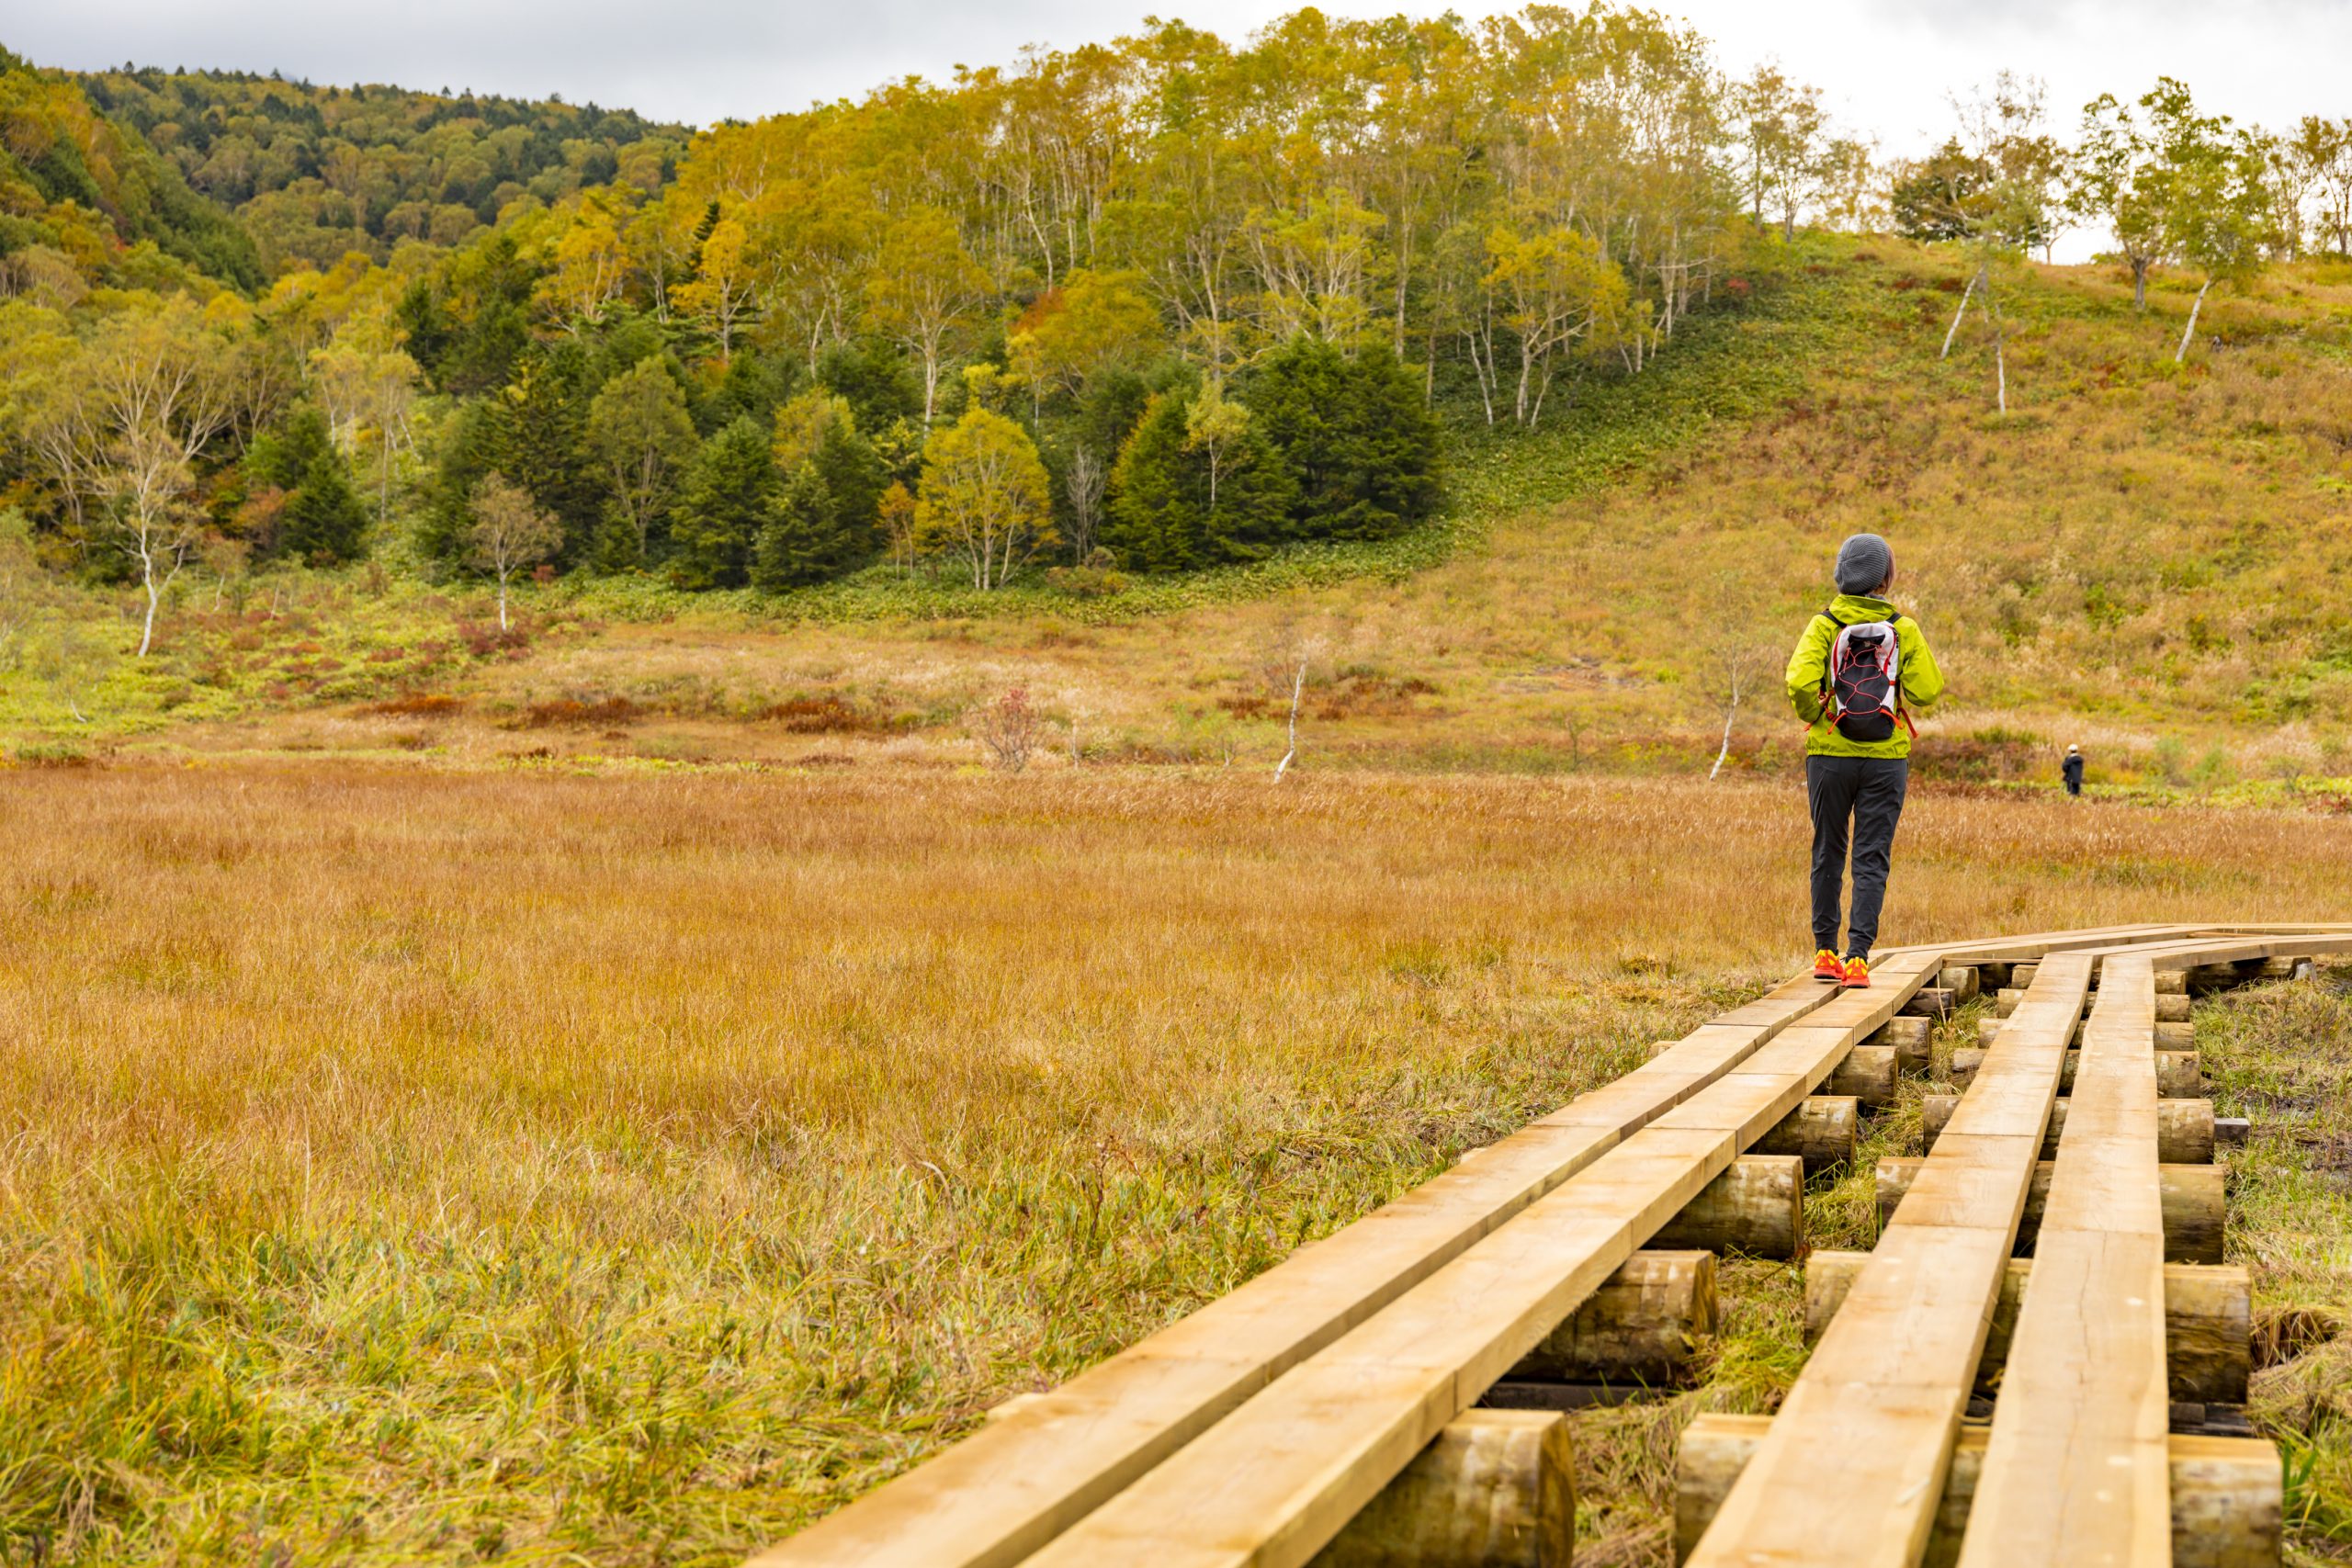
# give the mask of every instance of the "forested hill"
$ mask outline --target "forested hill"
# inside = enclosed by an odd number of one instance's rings
[[[84,282],[150,288],[204,278],[250,291],[295,268],[327,269],[354,253],[385,264],[402,241],[439,250],[464,244],[514,208],[557,205],[589,186],[618,186],[642,196],[656,195],[672,177],[692,131],[650,121],[628,110],[377,85],[325,86],[245,73],[168,71],[134,65],[90,73],[40,70],[0,48],[0,255],[55,281],[56,265],[24,254],[36,246],[68,263]],[[7,291],[26,291],[21,275]]]
[[[42,73],[0,48],[0,255],[6,263],[6,293],[20,294],[43,285],[74,292],[93,282],[153,288],[208,278],[247,288],[260,286],[266,276],[258,252],[242,226],[223,209],[195,192],[174,165],[136,131],[106,116],[74,80],[60,73]]]
[[[384,261],[401,239],[454,246],[496,222],[502,210],[524,197],[551,206],[588,186],[620,184],[645,195],[656,194],[671,177],[691,133],[685,127],[656,124],[625,109],[377,85],[323,86],[247,73],[126,67],[74,77],[96,109],[140,134],[195,190],[235,212],[271,274],[300,263],[324,269],[353,251]]]

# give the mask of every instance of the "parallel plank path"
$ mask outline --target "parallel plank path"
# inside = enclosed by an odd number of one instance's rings
[[[1306,1562],[1422,1450],[1751,1145],[1790,1113],[1946,965],[2039,961],[2040,967],[1764,1439],[1699,1545],[1699,1563],[1917,1563],[1926,1544],[2069,1049],[2097,970],[2108,973],[2088,1028],[1965,1551],[1971,1568],[2027,1562],[2167,1562],[2163,1245],[2156,1199],[2153,972],[2352,950],[2352,927],[2135,925],[1888,951],[1869,991],[1838,991],[1800,977],[1695,1031],[1634,1071],[1580,1098],[1020,1409],[752,1561],[757,1568],[979,1568],[1110,1564],[1285,1568]]]

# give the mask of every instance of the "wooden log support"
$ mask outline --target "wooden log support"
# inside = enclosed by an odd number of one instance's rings
[[[2174,1436],[2168,1438],[2166,1469],[2171,1496],[2171,1547],[2174,1568],[2253,1568],[2279,1562],[2283,1535],[2283,1471],[2276,1447],[2261,1439]],[[1675,1523],[1676,1560],[1690,1558],[1730,1489],[1770,1429],[1770,1416],[1701,1414],[1684,1429],[1678,1454]],[[1927,1568],[1953,1568],[1991,1438],[1988,1427],[1969,1426],[1961,1429],[1921,1563]]]
[[[1758,1258],[1790,1260],[1801,1254],[1804,1239],[1803,1208],[1804,1164],[1799,1156],[1742,1156],[1715,1178],[1655,1235],[1652,1246],[1659,1249],[1702,1248],[1715,1253],[1734,1252]]]
[[[1860,1103],[1876,1109],[1894,1104],[1898,1074],[1898,1059],[1896,1047],[1857,1044],[1833,1070],[1824,1087],[1827,1095],[1856,1098]]]
[[[1688,1381],[1700,1342],[1716,1333],[1718,1323],[1715,1256],[1707,1250],[1639,1250],[1507,1375],[1512,1381],[1552,1382],[1590,1381],[1668,1386]]]
[[[1964,1005],[1980,995],[1981,978],[1976,966],[1969,964],[1949,964],[1940,971],[1935,983],[1938,987],[1951,992],[1954,1005]]]
[[[2029,989],[2038,975],[2040,966],[2039,962],[2019,963],[2013,967],[2009,982],[2009,987],[2021,991]]]
[[[2226,1212],[2223,1168],[2213,1165],[2167,1165],[2159,1167],[2161,1209],[2167,1263],[2219,1265],[2222,1261]],[[1879,1160],[1873,1171],[1881,1225],[1889,1224],[1924,1161],[1889,1156]],[[2041,1161],[2030,1182],[2017,1235],[2017,1247],[2021,1256],[2030,1252],[2038,1234],[2054,1166],[2052,1161]]]
[[[2239,1146],[2244,1145],[2250,1135],[2250,1120],[2243,1117],[2215,1118],[2215,1132],[2217,1145]]]
[[[1576,1509],[1572,1434],[1566,1416],[1555,1412],[1473,1409],[1457,1416],[1312,1559],[1314,1568],[1569,1568]]]
[[[2154,975],[2154,991],[2160,997],[2171,995],[2186,996],[2188,992],[2186,972],[2179,970],[2160,970]]]
[[[2154,998],[2154,1017],[2158,1022],[2188,1022],[2192,1018],[2192,999],[2184,993],[2158,994]]]
[[[2251,1279],[2241,1266],[2166,1265],[2164,1272],[2168,1391],[2172,1401],[2232,1404],[2244,1403],[2251,1372]],[[1804,1331],[1808,1341],[1817,1338],[1836,1314],[1868,1253],[1818,1249],[1809,1254],[1804,1268]],[[1996,1390],[2033,1263],[2021,1258],[2009,1264],[1977,1371],[1977,1392],[1988,1397]]]
[[[1959,1005],[1952,990],[1940,987],[1924,987],[1915,992],[1903,1009],[1904,1014],[1939,1020],[1950,1016]]]
[[[1926,1018],[1900,1017],[1892,1020],[1862,1043],[1867,1047],[1890,1047],[1894,1050],[1897,1072],[1903,1074],[1918,1074],[1928,1071],[1931,1060],[1932,1021]]]
[[[1859,1100],[1851,1096],[1826,1095],[1808,1098],[1751,1147],[1756,1155],[1793,1155],[1802,1158],[1808,1176],[1853,1160],[1860,1121]]]
[[[2241,1265],[2199,1266],[2166,1264],[2165,1273],[2167,1368],[2171,1398],[2211,1404],[2242,1404],[2246,1401],[2252,1370],[2252,1306],[2250,1271]]]
[[[2157,1157],[2162,1164],[2198,1165],[2211,1163],[2215,1143],[2215,1121],[2211,1101],[2202,1098],[2161,1099],[2157,1107]],[[1962,1100],[1956,1096],[1927,1096],[1921,1101],[1923,1144],[1930,1151]],[[2069,1101],[2062,1099],[2052,1106],[2041,1157],[2054,1160],[2069,1110]]]

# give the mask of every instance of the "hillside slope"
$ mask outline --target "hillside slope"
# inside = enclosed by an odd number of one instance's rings
[[[1777,692],[1779,666],[1844,534],[1875,528],[1897,543],[1904,600],[1939,646],[1955,695],[1928,728],[1927,766],[1971,775],[2029,769],[2068,739],[2093,750],[2096,777],[2344,774],[2352,715],[2352,603],[2336,585],[2352,561],[2352,270],[2320,263],[2278,271],[2251,297],[2215,299],[2186,367],[2171,363],[2187,293],[2162,285],[2139,316],[2122,282],[2099,268],[2035,268],[2010,295],[2009,414],[1994,412],[1990,346],[1973,315],[1948,361],[1937,355],[1962,279],[1956,256],[1895,241],[1811,240],[1754,309],[1707,327],[1737,353],[1682,344],[1650,376],[1590,387],[1562,423],[1536,437],[1472,435],[1456,457],[1457,521],[1446,531],[1333,563],[1310,559],[1085,600],[1042,592],[1001,599],[824,593],[719,609],[561,588],[536,601],[529,631],[481,657],[414,655],[487,604],[316,582],[278,606],[294,619],[191,612],[170,673],[123,696],[179,682],[178,713],[233,722],[174,729],[201,745],[300,744],[510,752],[517,727],[537,730],[528,749],[690,760],[797,759],[813,744],[969,757],[965,712],[1017,686],[1093,757],[1269,762],[1283,750],[1292,677],[1306,663],[1301,739],[1307,756],[1419,767],[1699,766],[1713,758],[1735,667],[1743,681],[1734,763],[1784,766],[1798,739]],[[354,714],[352,698],[410,694],[391,715]]]

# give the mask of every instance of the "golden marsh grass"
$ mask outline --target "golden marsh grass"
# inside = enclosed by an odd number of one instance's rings
[[[727,1562],[920,1458],[1007,1393],[1066,1376],[1694,1025],[1802,958],[1803,800],[1787,786],[1630,780],[1446,779],[1079,769],[1010,778],[926,770],[641,774],[246,763],[0,773],[0,1064],[9,1092],[0,1164],[0,1553],[12,1561]],[[1904,829],[1886,940],[2127,919],[2347,917],[2352,819],[1921,795]]]

